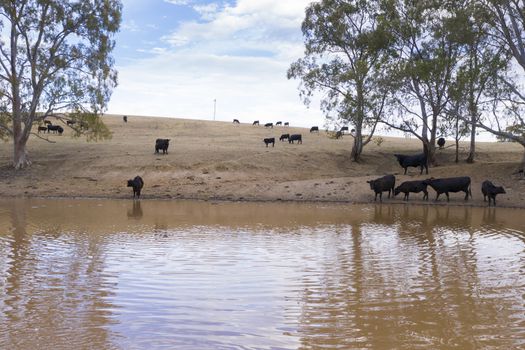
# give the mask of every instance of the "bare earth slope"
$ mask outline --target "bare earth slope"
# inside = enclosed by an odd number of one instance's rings
[[[366,146],[361,164],[351,162],[349,156],[353,138],[348,135],[339,140],[331,139],[323,130],[318,134],[310,134],[307,129],[281,126],[268,129],[241,120],[241,125],[223,122],[129,116],[127,124],[123,122],[121,116],[107,115],[104,120],[114,134],[112,140],[95,143],[69,137],[71,133],[67,126],[63,136],[45,134],[54,144],[31,136],[28,146],[30,159],[34,162],[29,169],[17,172],[11,169],[12,143],[0,143],[0,196],[77,197],[132,198],[132,190],[126,187],[126,180],[141,175],[145,182],[143,197],[164,199],[181,198],[239,200],[277,200],[367,202],[373,201],[373,194],[365,181],[389,173],[395,174],[399,185],[404,180],[468,175],[472,178],[473,200],[465,203],[462,194],[452,194],[450,204],[484,205],[480,185],[486,178],[506,188],[507,194],[498,196],[498,206],[525,207],[525,179],[513,174],[522,156],[522,147],[513,143],[478,143],[478,160],[475,164],[455,163],[453,146],[437,152],[438,166],[430,168],[430,175],[419,175],[419,169],[409,168],[409,175],[404,175],[393,154],[398,153],[412,154],[420,152],[420,142],[414,139],[383,137],[384,141],[379,145],[373,142]],[[155,138],[171,138],[168,155],[154,154]],[[277,141],[282,133],[302,133],[303,145]],[[262,140],[266,137],[276,137],[275,147],[266,147]],[[421,203],[422,194],[411,194],[411,203]],[[430,204],[435,197],[434,191],[429,188]],[[465,156],[467,144],[462,144],[462,160]],[[401,196],[391,202],[401,202]]]

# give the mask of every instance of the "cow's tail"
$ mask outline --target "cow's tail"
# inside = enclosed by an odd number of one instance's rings
[[[472,199],[471,184],[469,184],[469,188],[468,189],[471,200]]]

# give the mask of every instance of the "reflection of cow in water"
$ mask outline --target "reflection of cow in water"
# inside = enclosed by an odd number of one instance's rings
[[[139,219],[143,216],[143,212],[141,208],[141,202],[139,201],[133,201],[131,209],[128,209],[127,214],[128,218],[132,218]]]

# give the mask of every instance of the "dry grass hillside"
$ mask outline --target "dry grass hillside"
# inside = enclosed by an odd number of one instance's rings
[[[394,153],[418,153],[421,145],[417,140],[383,137],[383,143],[372,142],[365,149],[362,163],[351,162],[349,156],[352,143],[351,135],[337,141],[322,131],[318,134],[310,134],[307,129],[281,126],[270,129],[245,123],[237,124],[221,122],[130,116],[126,124],[121,117],[108,115],[103,118],[113,133],[112,140],[88,144],[85,140],[71,138],[67,126],[63,136],[49,135],[53,143],[31,136],[28,146],[30,158],[34,163],[29,169],[17,172],[11,169],[12,143],[0,144],[0,195],[5,196],[132,198],[132,190],[126,186],[126,180],[141,175],[145,182],[143,197],[165,199],[180,198],[240,200],[280,200],[366,202],[373,201],[373,194],[365,181],[389,173],[396,174],[398,184],[405,180],[427,178],[424,174],[420,177],[418,169],[410,168],[406,177],[393,156]],[[513,174],[522,156],[522,147],[512,143],[478,143],[478,161],[474,164],[455,164],[453,147],[438,151],[438,166],[430,168],[430,176],[437,177],[467,175],[472,177],[474,199],[467,205],[484,205],[479,185],[486,178],[506,188],[507,194],[498,196],[498,206],[525,207],[525,180]],[[154,154],[155,138],[171,138],[168,155]],[[277,141],[282,133],[302,133],[303,145]],[[462,194],[451,194],[451,204],[465,205]],[[266,137],[276,137],[275,147],[266,147],[262,140]],[[421,194],[413,195],[411,202],[420,203]],[[429,188],[431,203],[435,196],[434,191]],[[392,202],[402,203],[400,196]],[[467,145],[462,143],[461,147],[465,152]]]

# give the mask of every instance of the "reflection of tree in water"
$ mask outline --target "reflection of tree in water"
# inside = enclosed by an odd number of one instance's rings
[[[520,341],[515,336],[523,316],[516,317],[516,306],[520,304],[519,282],[501,293],[492,284],[498,280],[498,266],[495,271],[486,268],[480,271],[477,236],[479,232],[472,234],[470,227],[471,216],[468,210],[442,207],[437,210],[427,206],[397,210],[376,207],[373,223],[353,224],[350,239],[339,234],[334,242],[327,242],[327,246],[336,247],[325,253],[325,262],[314,272],[305,270],[304,287],[301,299],[301,314],[298,332],[301,340],[301,349],[336,348],[348,349],[353,348],[387,349],[394,348],[449,348],[464,349],[484,347],[516,348]],[[389,226],[390,232],[375,232]],[[447,218],[451,220],[451,227],[447,226]]]
[[[1,289],[4,302],[0,304],[0,310],[3,320],[0,326],[0,348],[100,348],[111,348],[111,341],[108,327],[111,323],[109,311],[113,306],[107,301],[115,287],[104,272],[104,245],[100,236],[82,233],[53,232],[53,235],[38,233],[28,233],[27,228],[34,224],[27,221],[27,212],[29,208],[24,201],[16,201],[11,210],[12,230],[9,248],[10,259],[7,263],[7,276],[5,285]]]
[[[141,209],[141,204],[140,200],[133,200],[132,207],[131,209],[128,209],[127,214],[128,217],[131,218],[139,219],[142,218],[143,214],[142,207]]]

